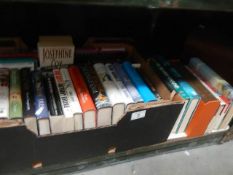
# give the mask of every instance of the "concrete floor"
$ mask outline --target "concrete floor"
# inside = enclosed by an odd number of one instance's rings
[[[190,150],[177,152],[155,156],[124,163],[119,164],[108,167],[101,168],[93,170],[75,174],[72,175],[233,175],[233,141],[220,145],[216,145],[198,148]]]

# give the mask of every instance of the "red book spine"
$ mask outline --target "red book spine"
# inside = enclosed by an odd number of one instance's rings
[[[89,111],[92,110],[96,111],[96,108],[93,102],[92,98],[90,94],[87,86],[83,77],[82,76],[80,71],[78,67],[74,66],[70,66],[68,70],[69,70],[70,75],[76,92],[81,106],[83,112]]]

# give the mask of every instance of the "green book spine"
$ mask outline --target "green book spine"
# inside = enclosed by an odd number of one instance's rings
[[[161,79],[168,88],[170,91],[174,90],[181,95],[182,98],[186,99],[190,99],[190,95],[189,97],[185,92],[180,86],[168,73],[162,66],[160,63],[153,59],[151,59],[150,62],[150,64],[153,70],[159,75]]]
[[[9,110],[10,118],[13,119],[22,118],[23,114],[22,109],[22,103],[21,92],[20,71],[17,69],[12,69],[10,72],[10,99]]]

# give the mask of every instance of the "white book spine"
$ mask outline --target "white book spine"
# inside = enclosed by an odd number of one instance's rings
[[[112,64],[105,64],[106,70],[109,75],[115,84],[121,94],[124,99],[125,104],[127,105],[134,102],[131,96],[126,88],[123,83],[117,75],[117,72],[115,72]]]
[[[62,77],[61,73],[59,69],[54,69],[53,71],[56,84],[58,89],[59,95],[60,98],[63,111],[65,117],[73,117],[73,112],[70,104],[69,101],[66,90],[64,81]]]
[[[4,86],[0,85],[0,118],[4,118],[8,119],[9,117],[9,87]]]
[[[9,117],[9,70],[7,69],[1,69],[0,72],[0,118],[4,118],[8,119]]]
[[[71,79],[70,76],[70,75],[67,68],[62,68],[60,69],[61,73],[61,74],[65,84],[65,87],[69,102],[70,102],[70,105],[72,109],[73,114],[78,113],[82,113],[82,110],[76,93]]]
[[[96,63],[95,65],[94,63],[94,68],[101,82],[102,83],[107,95],[109,98],[112,105],[114,105],[118,103],[124,103],[124,102],[123,98],[121,94],[112,80],[111,80],[109,75],[108,75],[105,67],[104,64],[100,63]]]

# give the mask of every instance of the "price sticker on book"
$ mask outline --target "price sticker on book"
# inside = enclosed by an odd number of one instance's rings
[[[144,118],[146,114],[146,110],[142,110],[144,111],[139,111],[132,113],[131,117],[131,121],[139,119]]]

